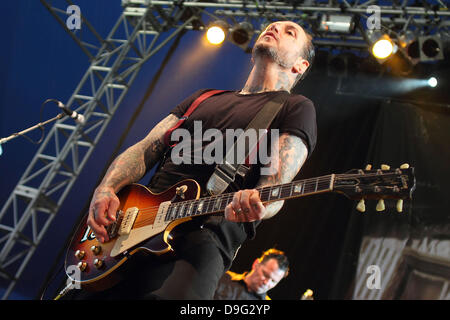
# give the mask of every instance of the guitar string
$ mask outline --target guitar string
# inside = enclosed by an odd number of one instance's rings
[[[217,199],[221,199],[219,207],[215,211],[206,210],[212,212],[219,212],[224,210],[223,206],[224,202],[226,207],[232,200],[234,194],[230,193],[231,194],[225,194],[221,196],[213,197],[213,199],[205,200],[203,202],[203,207],[208,208],[212,204],[215,203]],[[192,200],[184,201],[184,205],[191,203],[191,205],[184,207],[174,215],[180,218],[188,217],[203,214],[207,214],[202,212],[197,214],[193,213],[186,215],[187,212],[185,210],[190,207],[191,211],[195,206],[195,202],[198,202],[197,205],[200,203],[201,199],[196,199]],[[144,212],[140,215],[141,218],[136,222],[140,223],[146,221],[148,222],[154,220],[158,212],[159,206],[158,206],[153,210],[148,210]],[[282,195],[288,193],[290,197],[292,186],[290,185],[284,185],[280,187],[281,190],[277,193]],[[306,183],[302,188],[306,189],[317,186],[318,189],[324,186],[324,181],[308,185]],[[264,198],[274,191],[272,190],[262,190],[261,197]],[[175,203],[181,209],[180,202]],[[329,185],[328,181],[325,181],[327,184],[325,185]]]
[[[278,185],[261,187],[255,189],[260,190],[260,194],[266,192],[271,192],[271,188],[273,189],[278,186],[279,187],[290,187],[296,183],[292,182],[290,183],[282,184]],[[176,202],[177,205],[184,203],[190,202],[195,200],[196,201],[200,201],[204,198],[204,201],[211,201],[207,199],[209,199],[227,196],[227,195],[234,196],[234,193],[225,193],[227,194],[222,194],[220,195],[202,198],[183,201]],[[309,185],[312,181],[315,185],[318,180],[312,180],[315,179],[326,178],[326,181],[320,181],[317,183],[321,183],[325,182],[329,183],[329,176],[327,177],[323,177],[310,179],[302,180],[303,184],[307,184]],[[142,208],[139,210],[144,211],[147,209],[158,208],[159,208],[159,204],[158,206],[154,206]]]
[[[330,181],[331,175],[321,177],[306,179],[301,181],[288,183],[284,184],[259,188],[261,197],[267,197],[277,186],[281,189],[278,194],[288,191],[282,189],[289,189],[289,193],[288,197],[293,195],[291,191],[295,184],[302,183],[302,191],[308,189],[312,186],[316,186],[316,190],[329,185]],[[225,199],[227,205],[230,203],[235,193],[228,193],[216,196],[177,202],[173,204],[180,207],[189,203],[191,203],[191,211],[194,207],[197,201],[199,205],[201,201],[204,207],[209,207],[211,203],[215,203],[217,199],[221,198],[219,210],[212,211],[208,210],[206,211],[215,212],[219,212],[225,210],[222,207]],[[153,222],[158,212],[160,205],[139,209],[139,215],[140,219],[136,219],[135,225],[144,223]],[[183,207],[181,215],[179,212],[174,215],[174,219],[182,218],[204,214],[203,212],[186,215],[185,207]],[[339,178],[354,178],[361,177],[361,174],[341,174],[335,176]],[[382,175],[374,173],[376,174],[369,174],[362,176],[364,177],[380,176]],[[382,174],[385,176],[389,174]]]
[[[271,192],[271,188],[273,189],[277,187],[290,187],[295,184],[302,183],[306,185],[310,183],[317,183],[321,184],[325,182],[328,184],[332,175],[327,176],[307,179],[295,182],[291,182],[289,183],[271,186],[262,187],[260,188],[256,188],[257,190],[260,189],[260,195],[262,191],[263,192]],[[219,197],[223,197],[227,195],[232,195],[233,197],[234,193],[229,193],[216,196],[202,198],[176,202],[177,205],[193,201],[200,201],[204,198],[204,201],[213,201],[211,200],[206,200],[212,198]],[[140,209],[140,212],[143,212],[157,208],[159,208],[159,204],[155,206],[145,207]],[[341,178],[345,175],[347,179],[349,178],[362,177],[358,174],[354,175],[346,175],[344,174],[337,177]],[[363,177],[370,177],[369,173]],[[381,176],[376,174],[371,175],[374,176]],[[349,187],[354,187],[353,185]]]
[[[159,206],[152,211],[143,212],[140,216],[140,218],[136,220],[135,224],[136,228],[153,222],[157,215]],[[225,206],[229,204],[232,200],[234,194],[227,194],[220,197],[215,197],[216,199],[205,200],[203,203],[203,207],[207,208],[219,198],[222,198],[220,203],[220,207],[213,211],[207,210],[211,212],[209,213],[222,211],[226,208],[222,208],[225,200]],[[183,209],[177,213],[169,220],[173,220],[195,216],[208,213],[209,212],[193,213],[186,215],[186,209],[184,206]],[[280,194],[286,193],[287,190],[291,196],[291,191],[292,186],[286,185],[280,188],[286,190],[280,190],[279,193]],[[310,184],[309,188],[317,185],[318,188],[323,186],[324,182],[318,183]],[[272,192],[272,190],[264,190],[262,193],[266,196]],[[309,187],[305,184],[302,188],[306,189]],[[195,203],[195,201],[199,201],[201,199],[196,199],[190,203]],[[191,211],[195,206],[195,204],[192,204]],[[177,202],[176,204],[178,205],[181,203]],[[326,181],[328,186],[330,184]],[[190,201],[186,201],[185,204],[189,202]]]
[[[234,195],[234,193],[227,193],[225,194],[202,198],[176,202],[172,204],[177,205],[185,204],[196,201],[212,202],[219,198],[230,197],[232,198]],[[308,189],[307,187],[318,184],[322,188],[325,182],[327,187],[329,184],[329,179],[325,181],[316,181],[318,182],[313,181],[305,182],[303,189]],[[257,190],[260,189],[260,194],[261,196],[270,194],[276,187],[272,187],[268,186],[269,187],[257,188]],[[146,207],[139,209],[140,213],[143,213],[149,210],[157,209],[161,206],[159,205],[154,206]],[[289,184],[277,185],[280,188],[287,188],[291,189],[294,183],[287,183]]]
[[[219,210],[212,211],[206,210],[211,212],[222,211],[224,210],[223,205],[225,199],[227,206],[231,201],[234,194],[230,193],[219,196],[207,198],[202,198],[206,200],[194,199],[186,201],[173,203],[178,206],[177,212],[174,216],[182,217],[186,217],[186,213],[185,209],[190,207],[189,205],[185,208],[183,206],[181,214],[179,210],[181,207],[181,205],[185,205],[191,202],[191,211],[195,206],[195,204],[200,204],[201,202],[203,207],[209,207],[211,203],[215,203],[217,199],[221,198]],[[141,216],[150,216],[151,221],[157,213],[159,206],[155,206],[149,209],[140,209]],[[288,197],[292,195],[290,189],[294,186],[290,183],[286,185],[280,185],[281,190],[278,194],[282,194],[289,190],[289,194]],[[261,197],[265,197],[273,191],[270,187],[263,190],[261,190]],[[324,181],[317,181],[313,183],[319,189],[323,187]],[[303,190],[307,190],[312,186],[311,183],[307,183],[305,182],[303,186]],[[187,216],[196,215],[191,213],[191,214]],[[143,221],[143,219],[139,219],[139,221]],[[328,181],[325,181],[327,184],[328,186]],[[202,214],[202,212],[198,214]]]

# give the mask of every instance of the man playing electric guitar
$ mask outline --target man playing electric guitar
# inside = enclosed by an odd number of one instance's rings
[[[271,154],[276,170],[270,174],[260,175],[250,184],[238,186],[241,190],[235,193],[232,202],[225,207],[224,214],[195,218],[175,228],[176,236],[171,243],[174,254],[163,256],[148,255],[136,257],[130,266],[125,279],[111,288],[84,296],[85,298],[182,299],[212,299],[219,279],[229,268],[241,244],[248,238],[254,237],[256,227],[260,220],[272,217],[282,208],[283,200],[263,205],[256,187],[289,182],[296,176],[305,161],[314,149],[316,141],[316,123],[314,106],[310,100],[300,95],[289,94],[285,103],[273,121],[270,129],[279,129],[278,151]],[[298,24],[288,21],[271,23],[256,41],[252,54],[253,68],[242,90],[221,92],[204,100],[181,126],[192,133],[194,121],[201,121],[203,131],[215,127],[224,133],[226,129],[244,129],[260,109],[275,96],[285,92],[289,92],[311,66],[314,54],[311,38]],[[175,164],[166,148],[164,137],[167,131],[176,125],[189,107],[205,90],[199,90],[172,110],[170,114],[155,126],[145,138],[129,148],[114,160],[92,198],[87,222],[97,239],[102,243],[109,241],[107,229],[116,219],[119,200],[116,194],[124,187],[140,180],[152,167],[161,162],[148,187],[155,193],[162,192],[179,181],[186,179],[196,179],[203,191],[216,165],[196,162]],[[257,164],[255,170],[260,170],[263,165]]]

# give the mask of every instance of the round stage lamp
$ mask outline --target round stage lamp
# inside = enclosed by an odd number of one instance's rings
[[[428,79],[428,84],[429,86],[434,88],[435,87],[437,86],[437,79],[434,77],[432,77]]]
[[[230,33],[230,38],[232,42],[239,46],[247,45],[250,41],[253,34],[253,26],[249,23],[244,21],[238,24],[233,27]]]
[[[372,53],[376,58],[381,59],[385,59],[394,53],[394,44],[390,41],[386,39],[381,39],[377,41],[373,45],[372,49]]]
[[[438,42],[434,39],[430,38],[430,39],[425,40],[422,45],[422,50],[425,55],[429,58],[434,58],[438,55],[440,51],[440,47]]]
[[[222,44],[225,39],[226,34],[225,32],[225,28],[216,24],[215,24],[208,28],[206,35],[208,42],[212,44],[217,45]]]

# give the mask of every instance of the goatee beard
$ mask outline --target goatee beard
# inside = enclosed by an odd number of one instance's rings
[[[265,57],[269,58],[280,66],[284,68],[289,68],[292,66],[291,65],[282,59],[279,55],[275,48],[266,46],[262,44],[261,44],[254,46],[252,53],[253,59],[257,60],[255,59],[258,57]]]

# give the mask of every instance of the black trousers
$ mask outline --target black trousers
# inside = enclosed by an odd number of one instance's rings
[[[179,226],[174,240],[171,244],[174,249],[174,254],[169,253],[160,257],[153,255],[145,255],[139,254],[132,257],[125,267],[124,278],[119,284],[107,290],[99,292],[89,292],[83,289],[70,291],[63,299],[88,300],[160,299],[177,300],[212,300],[219,280],[225,271],[223,257],[211,235],[209,230],[197,227],[191,228],[187,222],[187,227]]]

